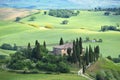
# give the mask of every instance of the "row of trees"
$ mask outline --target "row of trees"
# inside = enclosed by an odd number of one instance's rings
[[[116,63],[120,63],[120,54],[117,58],[113,58],[110,56],[106,57],[110,60],[111,60]]]
[[[66,73],[70,71],[69,67],[66,62],[66,59],[65,58],[61,56],[57,56],[50,54],[48,54],[48,51],[46,47],[46,42],[43,43],[43,45],[39,45],[41,44],[36,40],[34,48],[32,45],[32,48],[29,42],[27,48],[21,49],[23,50],[18,51],[14,54],[11,55],[11,58],[7,65],[8,68],[15,70],[25,70],[26,72],[26,68],[28,72],[28,69],[30,73],[31,72],[34,70],[39,71],[44,71],[59,72]]]
[[[83,74],[85,72],[85,68],[88,66],[90,65],[88,64],[95,62],[97,60],[98,60],[100,52],[99,46],[95,46],[94,49],[94,51],[91,46],[92,45],[88,45],[90,46],[85,48],[87,49],[83,48],[82,43],[82,39],[80,36],[79,40],[77,37],[77,39],[73,41],[73,49],[69,48],[67,50],[68,56],[67,60],[72,63],[77,64],[78,64],[80,65],[78,66],[83,68]]]
[[[109,26],[105,25],[107,26],[101,26],[101,30],[99,31],[106,31],[110,30],[115,31],[120,31],[120,29],[118,29],[119,25],[116,26],[118,27],[114,26]]]
[[[70,18],[71,16],[75,16],[79,15],[80,12],[78,11],[75,12],[74,10],[70,10],[62,9],[58,9],[54,10],[49,10],[49,11],[48,15],[57,17],[66,18]]]

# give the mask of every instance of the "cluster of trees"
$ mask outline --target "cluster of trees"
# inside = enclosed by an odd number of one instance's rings
[[[113,58],[110,56],[106,57],[110,60],[111,60],[116,63],[120,63],[120,56],[119,54],[118,58]]]
[[[30,72],[37,71],[35,72],[44,71],[57,72],[66,73],[70,71],[69,66],[68,66],[65,58],[61,56],[57,56],[50,54],[48,54],[48,51],[46,47],[46,42],[43,43],[43,45],[39,45],[41,44],[36,40],[35,44],[36,45],[32,48],[29,42],[27,48],[17,51],[16,53],[11,55],[11,58],[7,65],[8,68],[15,70],[24,70],[24,72],[28,71]]]
[[[61,9],[58,9],[54,10],[49,10],[49,11],[48,15],[57,17],[66,18],[70,18],[71,16],[75,16],[79,15],[80,11],[79,13],[79,9],[78,11],[71,10]]]
[[[102,32],[110,30],[115,31],[120,31],[120,29],[116,28],[118,27],[120,26],[118,25],[117,27],[115,26],[109,26],[105,25],[107,26],[101,26],[101,30],[99,31],[104,31]]]
[[[120,8],[105,8],[97,7],[99,8],[95,8],[94,11],[107,11],[103,14],[105,15],[109,15],[111,13],[109,12],[114,12],[113,16],[114,15],[120,15]]]
[[[13,46],[9,44],[6,43],[2,44],[0,48],[2,49],[9,50],[17,50],[18,48],[16,44],[13,45],[15,46]]]
[[[82,46],[82,39],[80,36],[79,40],[77,37],[77,39],[73,41],[73,49],[69,48],[67,50],[68,56],[67,60],[72,63],[76,64],[77,63],[80,65],[78,66],[83,68],[83,73],[85,73],[85,68],[91,63],[96,62],[94,61],[98,60],[100,51],[99,46],[94,47],[94,51],[91,46],[90,44],[88,49],[88,47],[86,47],[86,51]]]
[[[98,39],[98,40],[95,38],[91,40],[89,37],[85,37],[87,38],[82,42],[103,42],[103,40],[102,39]]]

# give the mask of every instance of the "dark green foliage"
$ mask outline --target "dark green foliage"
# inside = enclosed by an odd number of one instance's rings
[[[110,60],[111,60],[116,63],[120,63],[120,56],[117,57],[119,58],[113,58],[110,56],[106,57]]]
[[[109,13],[108,11],[104,13],[105,16],[109,16],[110,15],[110,11]]]
[[[59,45],[63,45],[64,43],[62,36],[59,43]]]
[[[36,41],[36,44],[34,49],[33,47],[32,56],[33,58],[37,60],[40,60],[42,57],[41,53],[40,46],[39,42]]]
[[[37,18],[33,16],[31,17],[30,17],[29,21],[33,21]]]
[[[34,73],[33,69],[34,70],[35,69],[38,71],[36,72],[35,70],[35,73],[39,73],[38,69],[39,70],[46,71],[55,72],[59,72],[66,73],[70,71],[70,70],[67,64],[67,57],[65,56],[61,57],[63,56],[57,56],[49,54],[45,54],[49,51],[45,51],[47,50],[45,47],[45,46],[39,44],[40,43],[36,40],[34,49],[33,47],[32,49],[30,43],[29,42],[27,48],[20,50],[22,51],[16,52],[17,53],[11,55],[11,59],[10,60],[7,64],[7,67],[14,70],[23,70],[23,73]]]
[[[6,55],[0,55],[0,60],[6,59]]]
[[[62,73],[66,73],[70,72],[68,65],[63,62],[59,62],[57,70]]]
[[[73,63],[77,63],[78,60],[77,59],[76,51],[75,44],[76,46],[75,41],[74,39],[73,44],[73,50],[72,57],[72,61]]]
[[[68,48],[67,51],[68,56],[71,56],[71,53],[72,49],[70,48]]]
[[[89,45],[89,62],[92,63],[93,61],[93,51],[91,45]]]
[[[44,40],[43,45],[46,50],[46,42]]]
[[[69,21],[68,20],[64,20],[63,19],[62,24],[68,24]]]
[[[14,44],[13,49],[13,50],[17,50],[18,46],[17,48],[16,44]]]
[[[99,31],[106,31],[110,30],[115,31],[120,31],[119,28],[118,30],[116,26],[101,26],[101,30]]]
[[[94,48],[95,58],[98,60],[100,53],[99,46],[97,46]]]
[[[103,75],[99,73],[99,74],[96,75],[96,80],[106,80]]]
[[[44,11],[44,15],[48,14],[47,13],[47,11]]]
[[[20,17],[16,17],[15,22],[19,22],[21,19]]]
[[[70,18],[72,16],[76,16],[80,13],[79,12],[78,10],[75,14],[74,10],[70,10],[62,9],[58,9],[56,10],[49,10],[49,15],[52,16],[64,18]]]
[[[88,47],[86,47],[85,57],[86,63],[86,65],[89,65],[89,56]]]
[[[3,43],[5,44],[2,44],[1,48],[4,49],[9,50],[13,50],[13,47],[9,44]]]

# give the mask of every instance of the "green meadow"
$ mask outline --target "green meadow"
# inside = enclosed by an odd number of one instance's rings
[[[35,40],[39,40],[41,43],[42,45],[43,41],[46,41],[47,44],[56,44],[56,46],[59,42],[60,37],[64,37],[63,38],[66,43],[66,41],[70,42],[74,39],[82,36],[83,40],[87,37],[88,37],[92,40],[93,39],[101,39],[104,41],[101,43],[93,43],[89,42],[87,43],[83,43],[83,47],[85,47],[89,45],[89,44],[93,46],[93,47],[96,45],[100,45],[101,53],[103,57],[109,56],[116,57],[120,54],[120,48],[119,50],[120,44],[120,32],[112,31],[103,32],[99,32],[101,26],[107,25],[111,25],[116,26],[116,24],[120,24],[120,20],[119,18],[120,16],[110,15],[111,16],[106,16],[102,15],[105,13],[102,11],[95,12],[93,11],[80,11],[80,13],[78,16],[74,16],[70,18],[59,18],[43,14],[44,11],[40,11],[42,12],[38,14],[34,14],[28,17],[22,19],[19,21],[23,23],[19,23],[11,21],[0,21],[0,45],[2,45],[4,43],[8,43],[13,45],[15,43],[19,46],[27,46],[28,42],[30,42],[32,46],[33,45]],[[68,20],[69,21],[68,24],[64,25],[60,23],[64,20]],[[28,20],[32,17],[35,17],[34,21],[30,21]],[[45,26],[50,26],[53,28],[51,29],[45,28]],[[49,50],[52,50],[52,47],[54,46],[47,46]],[[28,24],[32,24],[37,26],[38,27],[34,27]]]
[[[84,78],[80,76],[79,76],[76,74],[58,74],[60,75],[54,74],[20,74],[8,72],[0,72],[0,79],[3,80],[66,80],[64,79],[69,80],[88,80]]]

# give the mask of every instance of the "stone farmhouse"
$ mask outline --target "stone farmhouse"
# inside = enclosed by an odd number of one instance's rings
[[[56,55],[67,55],[67,49],[70,48],[72,49],[73,48],[73,44],[71,43],[65,43],[64,45],[60,45],[56,46],[53,47],[53,53]]]
[[[68,47],[69,48],[73,49],[73,43],[65,43],[64,45],[60,45],[56,46],[53,47],[53,54],[58,55],[68,55],[67,52]],[[83,54],[85,52],[83,47]],[[72,51],[71,50],[71,52],[72,52]]]

